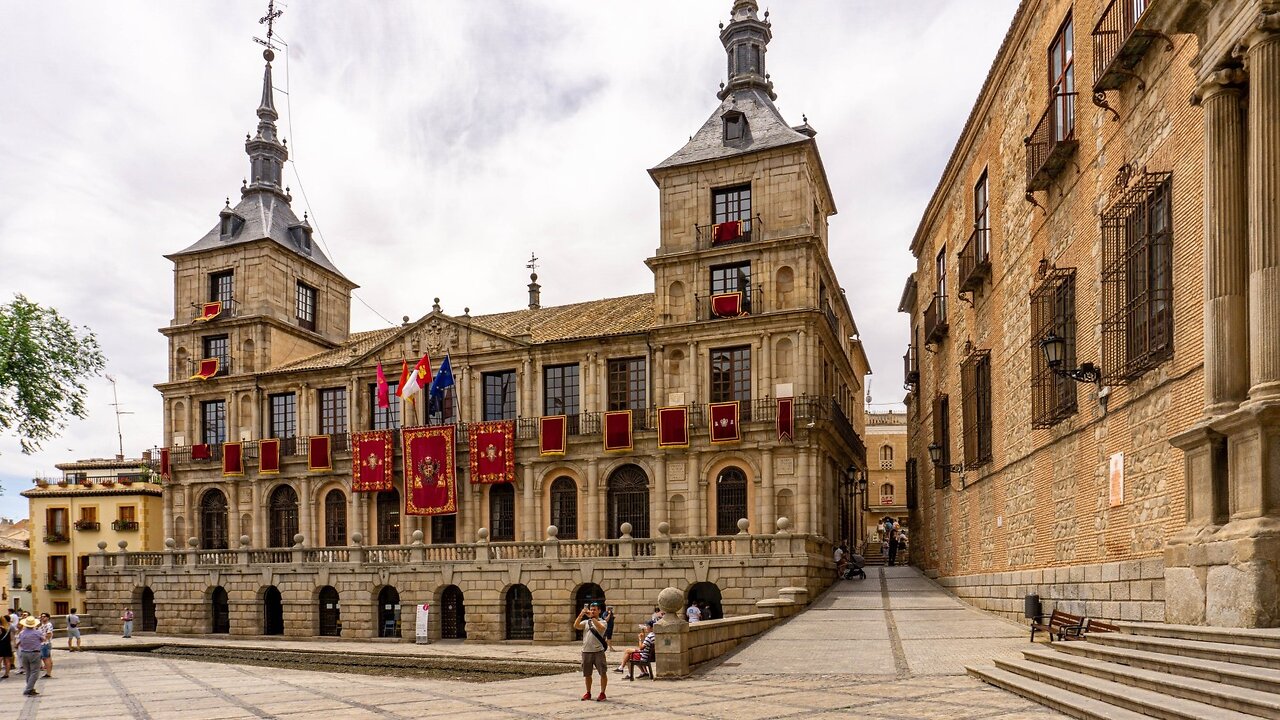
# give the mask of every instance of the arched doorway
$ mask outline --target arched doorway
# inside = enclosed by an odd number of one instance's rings
[[[686,595],[686,607],[694,602],[705,603],[702,616],[703,621],[723,618],[723,611],[721,603],[721,592],[716,584],[708,582],[699,582],[690,587]]]
[[[632,536],[636,538],[649,538],[649,496],[647,475],[638,465],[628,464],[618,468],[610,474],[607,485],[608,520],[607,537],[616,538],[621,536],[620,528],[623,523],[630,523],[632,527]]]
[[[339,637],[341,633],[340,608],[338,592],[332,586],[326,586],[320,589],[318,597],[319,626],[319,636]]]
[[[200,532],[201,548],[209,550],[224,550],[229,548],[228,527],[228,502],[224,493],[218,489],[209,489],[201,496],[200,505]]]
[[[157,622],[155,600],[153,590],[149,587],[144,587],[141,596],[141,632],[156,632],[157,628]]]
[[[378,637],[400,637],[400,597],[396,588],[392,586],[385,586],[379,591],[377,608],[378,632]]]
[[[739,468],[730,466],[722,470],[716,478],[716,535],[732,535],[738,532],[737,523],[739,519],[748,517],[747,482],[745,473]]]
[[[514,541],[515,507],[514,487],[508,482],[489,486],[489,506],[490,538],[494,541]]]
[[[559,539],[577,539],[577,511],[578,499],[577,486],[572,478],[566,476],[556,477],[550,488],[550,524],[557,526]]]
[[[280,592],[275,586],[268,586],[263,595],[263,635],[284,635],[284,617],[282,599]]]
[[[298,532],[298,501],[297,494],[290,485],[280,485],[273,490],[269,499],[269,546],[278,548],[291,547]]]
[[[466,639],[464,598],[462,592],[456,585],[448,585],[441,594],[441,635],[443,639]]]
[[[335,488],[325,495],[324,506],[324,526],[325,530],[324,543],[326,547],[338,547],[347,545],[347,498],[343,491]]]
[[[579,586],[574,596],[574,601],[569,613],[576,617],[583,607],[589,604],[598,604],[603,611],[606,605],[605,593],[599,585],[592,583],[586,583]],[[575,640],[581,640],[583,631],[575,628],[574,634]]]
[[[507,592],[505,606],[505,640],[532,640],[534,633],[533,610],[532,595],[528,588],[520,583],[512,586]]]
[[[379,492],[376,501],[376,514],[377,544],[382,545],[401,545],[401,521],[400,494],[394,488],[390,490]]]
[[[229,599],[226,590],[220,586],[216,586],[211,593],[211,634],[230,634]]]

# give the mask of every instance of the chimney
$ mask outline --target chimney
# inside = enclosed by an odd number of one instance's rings
[[[529,309],[535,310],[540,308],[540,286],[537,281],[538,277],[536,272],[530,274],[531,281],[528,285],[529,297]]]

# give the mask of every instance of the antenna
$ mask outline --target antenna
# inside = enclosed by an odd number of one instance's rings
[[[283,10],[275,10],[275,0],[269,0],[266,14],[259,20],[259,24],[263,24],[267,25],[266,41],[256,37],[252,39],[257,43],[264,46],[270,50],[274,50],[279,48],[273,43],[274,27],[274,20],[278,18],[283,14]]]
[[[105,375],[107,380],[111,382],[113,390],[113,403],[109,404],[115,409],[119,446],[119,454],[122,459],[124,457],[122,428],[121,430],[120,416],[124,414],[135,414],[130,411],[125,411],[121,410],[122,405],[118,402],[117,387],[117,381],[113,375]]]
[[[535,273],[538,265],[538,259],[535,253],[531,253],[531,259],[525,266]]]

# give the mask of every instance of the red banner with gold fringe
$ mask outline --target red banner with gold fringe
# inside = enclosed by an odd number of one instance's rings
[[[222,461],[222,474],[226,477],[244,475],[243,454],[242,442],[229,442],[223,444]]]
[[[327,471],[333,469],[332,462],[330,437],[326,435],[308,437],[308,471]]]
[[[404,461],[405,514],[423,516],[452,514],[457,512],[457,498],[455,464],[455,427],[450,425],[411,428],[402,430]]]
[[[504,420],[468,424],[469,466],[470,482],[474,484],[513,482],[515,478],[514,467],[514,421]]]
[[[171,453],[170,448],[160,448],[160,475],[162,479],[168,479],[171,475]]]
[[[264,475],[277,474],[280,472],[280,452],[281,444],[279,438],[270,438],[260,440],[258,445],[259,459],[259,473]]]
[[[717,223],[713,226],[712,241],[713,246],[738,240],[742,235],[742,221],[738,220]]]
[[[778,440],[785,440],[789,441],[793,440],[794,430],[794,419],[793,398],[777,398],[776,420],[777,436]]]
[[[194,380],[206,380],[217,375],[219,371],[219,358],[208,358],[200,361],[197,372],[188,379]]]
[[[681,406],[676,407],[664,407],[658,409],[658,448],[689,448],[689,431],[688,408]]]
[[[352,492],[371,492],[388,491],[394,489],[392,474],[394,461],[393,430],[375,430],[352,434]]]
[[[212,455],[211,446],[208,444],[196,444],[192,446],[191,455],[191,460],[206,460],[211,459]]]
[[[710,404],[710,441],[714,444],[739,442],[740,438],[739,427],[739,401],[730,401]]]
[[[567,443],[567,415],[541,417],[539,424],[539,456],[561,456],[565,454]]]
[[[603,445],[605,451],[629,451],[633,449],[632,430],[632,414],[630,410],[605,412],[604,417]]]
[[[724,318],[740,317],[746,314],[744,310],[744,298],[742,292],[732,292],[713,295],[711,299],[711,305],[712,313],[715,317]]]
[[[212,301],[214,302],[204,303],[201,307],[201,312],[199,316],[195,318],[195,322],[206,322],[212,320],[221,314],[223,306],[221,301]]]

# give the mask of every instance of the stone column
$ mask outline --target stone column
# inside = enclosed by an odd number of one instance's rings
[[[667,405],[665,375],[665,350],[663,346],[659,346],[654,349],[653,360],[648,370],[651,378],[651,395],[649,399],[650,412],[654,412],[653,416],[649,418],[650,424],[656,424],[657,418],[653,408]]]
[[[798,387],[794,388],[794,394],[816,394],[810,383],[811,370],[813,362],[812,355],[808,343],[808,333],[804,330],[799,330],[796,348],[796,352],[799,363],[799,370],[795,375]]]
[[[260,496],[261,492],[260,487],[253,487],[251,498],[251,514],[252,522],[250,535],[251,537],[251,547],[264,548],[267,544],[265,529],[264,513]]]
[[[665,455],[659,455],[655,458],[654,467],[654,492],[651,504],[653,511],[653,527],[656,531],[658,524],[669,521],[668,517],[669,501],[667,486],[667,468]]]
[[[540,540],[540,535],[536,530],[538,524],[535,516],[534,497],[534,466],[530,463],[525,463],[523,467],[521,515],[521,537],[524,541],[529,542]]]
[[[175,538],[180,547],[185,547],[189,537],[193,537],[197,535],[197,529],[195,526],[197,519],[197,515],[193,502],[193,489],[191,484],[185,484],[182,486],[183,498],[183,514],[185,518],[184,527],[184,537],[179,538]]]
[[[299,533],[304,536],[304,546],[310,547],[317,545],[312,531],[313,527],[314,505],[311,498],[312,478],[304,475],[299,481]]]
[[[1249,292],[1250,400],[1280,400],[1280,12],[1260,15],[1246,55],[1246,65],[1249,73],[1248,134],[1249,169],[1248,174]]]
[[[594,540],[603,539],[600,530],[600,489],[598,479],[598,459],[593,458],[588,461],[587,474],[587,516],[586,539]]]
[[[694,536],[700,536],[705,534],[705,520],[703,506],[703,498],[704,488],[698,452],[690,452],[688,456],[686,474],[688,490],[687,497],[688,521],[689,535]]]
[[[518,374],[518,396],[516,404],[516,415],[521,416],[531,416],[533,407],[531,365],[530,358],[522,358]]]
[[[771,448],[764,448],[761,452],[761,477],[760,496],[757,503],[759,521],[754,529],[757,534],[767,534],[776,532],[776,514],[774,488],[774,471],[773,454]]]
[[[353,492],[348,487],[347,500],[347,531],[346,544],[350,545],[353,534],[357,532],[362,532],[358,525],[358,516],[357,493]]]
[[[229,515],[228,520],[228,539],[229,547],[234,548],[239,546],[239,538],[242,533],[240,527],[241,508],[240,503],[240,489],[241,481],[232,478],[228,484],[228,492],[230,496],[228,500]]]
[[[174,527],[173,492],[165,492],[162,499],[163,505],[164,538],[173,538]]]
[[[772,364],[772,351],[771,334],[766,332],[761,335],[759,346],[759,376],[761,385],[759,397],[773,397],[775,388],[776,380],[773,375]]]

